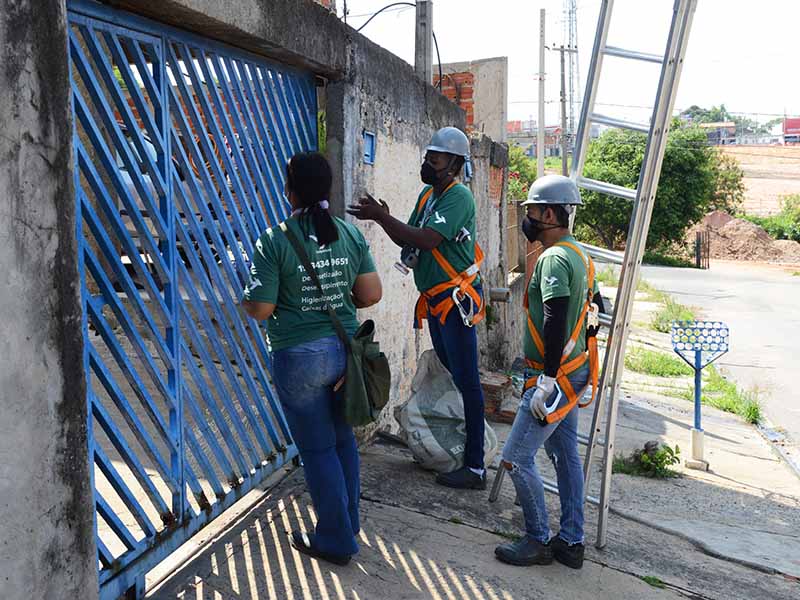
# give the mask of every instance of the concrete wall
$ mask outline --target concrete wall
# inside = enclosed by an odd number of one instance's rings
[[[41,0],[35,3],[0,0],[0,157],[0,312],[2,324],[0,339],[0,509],[0,595],[5,600],[39,598],[56,600],[89,599],[97,596],[97,572],[93,522],[94,511],[87,456],[85,379],[82,361],[81,314],[76,263],[75,208],[71,167],[72,153],[64,0]]]
[[[443,64],[442,69],[443,76],[442,91],[467,110],[468,128],[502,142],[506,140],[507,107],[508,101],[508,57],[499,57],[466,62]],[[438,84],[438,69],[434,66],[434,83]]]
[[[424,149],[435,129],[449,125],[465,128],[464,112],[416,77],[410,65],[361,36],[351,41],[352,69],[344,79],[329,84],[327,88],[327,151],[336,171],[332,207],[341,215],[345,205],[355,201],[365,190],[387,202],[393,215],[405,220],[412,211],[422,186],[419,171]],[[393,407],[410,396],[410,381],[415,373],[419,354],[431,347],[427,329],[415,333],[412,327],[413,308],[418,295],[411,275],[405,276],[392,266],[399,258],[400,249],[392,243],[380,227],[370,223],[358,223],[371,247],[384,287],[384,299],[378,306],[361,312],[361,318],[374,318],[378,326],[378,337],[390,359],[393,371],[392,404],[383,414],[381,427],[394,427]],[[374,166],[363,162],[363,134],[365,130],[376,134],[376,158]],[[365,437],[374,427],[362,432]]]

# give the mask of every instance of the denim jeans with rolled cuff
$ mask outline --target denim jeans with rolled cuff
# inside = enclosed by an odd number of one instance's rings
[[[511,464],[510,475],[523,511],[527,536],[546,544],[551,536],[543,485],[535,460],[538,451],[543,445],[556,470],[561,510],[559,537],[569,544],[584,543],[584,482],[582,465],[578,445],[578,410],[577,404],[562,420],[542,426],[530,411],[530,403],[536,388],[532,387],[524,393],[509,437],[504,447],[502,457],[505,462]],[[589,367],[584,367],[568,376],[574,390],[579,393],[586,385],[589,377]],[[565,395],[558,406],[563,406],[568,402]],[[557,391],[547,401],[553,401]]]

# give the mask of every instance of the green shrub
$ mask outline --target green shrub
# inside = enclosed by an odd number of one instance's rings
[[[760,226],[772,237],[779,240],[786,239],[800,242],[800,194],[795,194],[782,197],[780,214],[764,217],[744,215],[745,219]]]
[[[659,445],[654,442],[648,442],[643,450],[636,450],[628,458],[621,455],[615,456],[612,465],[612,472],[659,479],[678,477],[679,473],[670,468],[680,462],[679,456],[680,452],[677,444],[674,449],[665,444]]]

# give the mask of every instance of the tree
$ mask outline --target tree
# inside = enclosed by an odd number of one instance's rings
[[[648,248],[663,249],[683,240],[687,229],[707,213],[714,193],[717,173],[715,167],[717,154],[714,149],[708,146],[705,133],[697,127],[675,127],[669,134],[648,237]],[[588,147],[584,172],[585,176],[631,188],[637,188],[647,136],[637,132],[610,129]],[[598,193],[583,191],[584,206],[578,211],[577,222],[584,231],[590,231],[606,248],[622,247],[627,235],[633,207],[630,202]]]
[[[680,113],[680,117],[693,123],[708,123],[731,122],[736,123],[736,135],[761,135],[768,134],[774,125],[782,120],[780,119],[774,119],[763,124],[759,123],[758,121],[744,116],[731,114],[727,109],[723,103],[719,106],[713,106],[709,109],[704,109],[694,104]]]
[[[740,210],[744,200],[745,188],[743,180],[743,172],[737,159],[733,156],[724,153],[720,150],[716,150],[716,155],[712,165],[714,176],[714,193],[708,210],[721,210],[731,214],[737,214]]]

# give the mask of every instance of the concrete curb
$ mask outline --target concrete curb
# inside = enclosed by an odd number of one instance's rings
[[[792,472],[800,479],[800,449],[795,445],[783,434],[777,430],[769,419],[763,417],[763,424],[756,425],[755,428],[761,436],[767,443],[775,455],[788,465]],[[783,446],[778,443],[783,440],[794,452],[788,450]]]
[[[729,556],[718,552],[712,549],[704,542],[682,532],[621,510],[610,507],[609,512],[617,516],[637,523],[664,533],[678,537],[690,543],[703,553],[714,558],[737,564],[771,575],[779,575],[796,581],[796,576],[762,564],[739,558]]]

